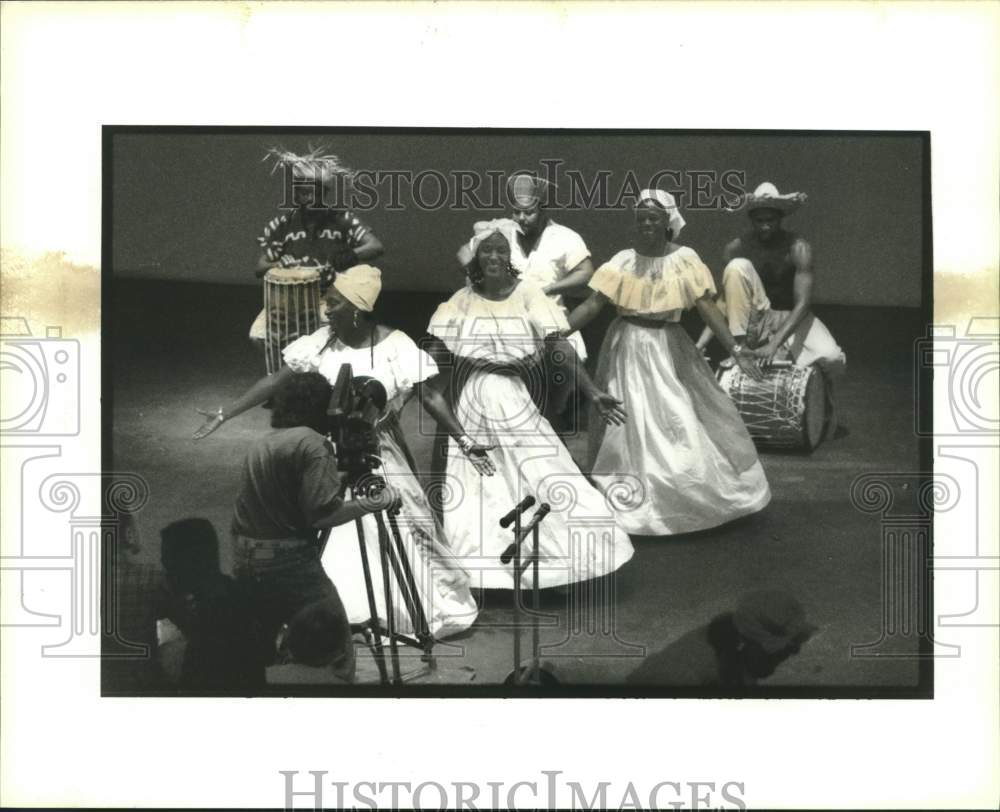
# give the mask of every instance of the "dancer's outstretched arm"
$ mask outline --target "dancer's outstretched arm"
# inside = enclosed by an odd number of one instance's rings
[[[581,392],[598,410],[605,422],[616,425],[623,425],[627,418],[622,401],[603,391],[593,381],[572,345],[566,338],[558,334],[552,334],[546,337],[544,351],[550,354],[556,352],[568,359],[576,358],[575,369],[577,387]]]
[[[264,402],[269,398],[288,380],[296,373],[287,366],[282,366],[275,374],[263,376],[255,383],[239,398],[227,407],[220,407],[214,412],[198,409],[197,411],[208,419],[193,435],[193,439],[202,439],[215,431],[225,422],[255,406]]]
[[[575,308],[568,316],[569,328],[568,333],[572,333],[581,329],[600,313],[604,306],[609,300],[605,295],[595,290],[586,300]]]
[[[736,363],[752,380],[761,380],[763,376],[753,352],[740,345],[731,333],[724,317],[710,295],[707,293],[696,301],[696,306],[701,317]]]
[[[462,450],[480,474],[492,476],[496,468],[486,453],[497,446],[487,446],[475,443],[467,434],[444,397],[428,380],[417,386],[421,401],[427,411],[456,441]]]

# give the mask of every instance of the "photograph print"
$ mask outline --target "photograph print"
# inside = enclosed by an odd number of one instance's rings
[[[931,322],[929,136],[922,132],[187,128],[106,126],[103,137],[103,468],[132,486],[105,529],[103,696],[425,696],[932,697],[930,639],[931,463],[922,425],[929,425],[928,372],[913,360]]]

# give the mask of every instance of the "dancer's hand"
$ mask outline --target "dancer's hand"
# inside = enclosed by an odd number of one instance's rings
[[[463,434],[455,440],[464,455],[468,458],[480,475],[492,476],[495,471],[495,466],[486,454],[496,448],[496,445],[487,446],[474,441],[467,434]]]
[[[758,381],[762,381],[764,376],[759,365],[760,363],[757,358],[754,351],[744,349],[736,353],[731,356],[735,362],[745,374],[753,380]]]
[[[487,446],[479,444],[475,444],[464,452],[466,456],[481,475],[492,476],[495,472],[495,466],[489,457],[488,452],[496,448],[496,445]]]
[[[605,422],[611,425],[623,425],[627,419],[627,415],[623,407],[622,401],[605,392],[599,391],[595,391],[591,397],[591,401]]]
[[[213,412],[206,411],[201,409],[195,410],[200,414],[208,418],[205,422],[194,434],[193,439],[198,440],[202,439],[217,430],[225,421],[225,417],[221,408]]]

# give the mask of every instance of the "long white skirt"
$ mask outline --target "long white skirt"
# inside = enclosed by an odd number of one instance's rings
[[[438,639],[464,631],[475,622],[478,609],[470,591],[469,577],[445,542],[441,529],[413,472],[412,461],[395,420],[389,420],[379,435],[383,467],[378,470],[401,495],[402,507],[396,519],[431,633]],[[346,608],[350,622],[358,623],[371,618],[356,527],[352,522],[333,528],[322,556],[323,567],[335,585]],[[387,617],[378,538],[378,525],[374,516],[368,515],[361,518],[378,617],[384,625]],[[390,580],[396,631],[411,634],[415,631],[396,578],[390,564]],[[395,550],[395,541],[388,521],[386,521],[389,543]]]
[[[449,446],[442,510],[445,533],[474,586],[482,588],[514,588],[513,563],[502,564],[499,557],[513,540],[513,528],[501,529],[498,520],[527,495],[533,495],[538,503],[523,515],[526,524],[540,504],[548,502],[552,510],[540,525],[539,586],[550,587],[587,580],[615,571],[631,558],[634,550],[627,536],[617,525],[614,513],[603,496],[583,475],[547,420],[541,416],[525,385],[519,377],[475,370],[464,383],[455,411],[467,433],[480,444],[498,446],[488,453],[498,469],[493,476],[481,476],[451,440]],[[532,575],[530,567],[522,574],[522,587],[531,587]],[[521,548],[525,555],[531,550],[530,540]]]
[[[679,323],[655,327],[639,325],[619,317],[610,327],[601,350],[594,383],[623,401],[628,417],[625,425],[604,427],[595,414],[590,419],[592,476],[618,510],[619,523],[632,535],[673,535],[711,528],[762,509],[770,500],[770,490],[755,449],[735,406],[719,385],[704,359]]]

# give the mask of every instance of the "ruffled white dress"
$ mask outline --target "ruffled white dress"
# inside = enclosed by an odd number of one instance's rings
[[[755,449],[735,406],[718,384],[709,366],[679,323],[683,310],[692,308],[703,294],[716,292],[711,273],[691,248],[681,247],[664,257],[646,257],[631,249],[620,252],[596,271],[588,286],[606,295],[620,313],[609,329],[600,352],[594,383],[622,400],[629,419],[623,426],[606,426],[594,415],[590,416],[592,476],[618,510],[619,523],[632,535],[671,535],[707,529],[762,509],[770,500],[770,489]]]
[[[466,432],[479,443],[497,447],[489,453],[498,471],[491,477],[481,476],[453,442],[449,442],[443,510],[445,532],[474,585],[484,588],[513,588],[513,563],[504,564],[498,559],[514,538],[512,530],[499,528],[499,519],[528,494],[551,506],[551,513],[541,522],[539,584],[548,587],[587,580],[615,571],[631,558],[634,550],[626,534],[618,527],[613,509],[582,473],[533,400],[532,390],[546,385],[537,353],[542,338],[568,326],[562,309],[534,284],[521,280],[505,301],[491,301],[467,286],[438,307],[427,328],[456,356],[456,365],[470,367],[454,409]],[[530,568],[522,575],[522,586],[531,587]],[[525,514],[525,522],[535,513],[533,508]]]
[[[368,375],[381,381],[388,395],[386,416],[379,422],[378,431],[383,467],[379,469],[388,482],[400,492],[403,506],[397,519],[431,633],[439,639],[465,630],[475,621],[478,610],[470,591],[469,578],[449,548],[414,471],[413,460],[400,429],[398,416],[416,384],[438,374],[437,364],[404,333],[396,329],[374,347],[355,349],[338,342],[324,349],[330,337],[326,327],[289,345],[284,351],[284,362],[296,372],[318,372],[334,383],[343,364],[350,363],[355,376]],[[350,523],[332,528],[321,562],[340,594],[352,623],[368,620],[370,614],[355,523]],[[368,514],[362,520],[379,617],[384,624],[386,617],[376,518]],[[407,633],[414,631],[398,588],[393,590],[396,630]]]

